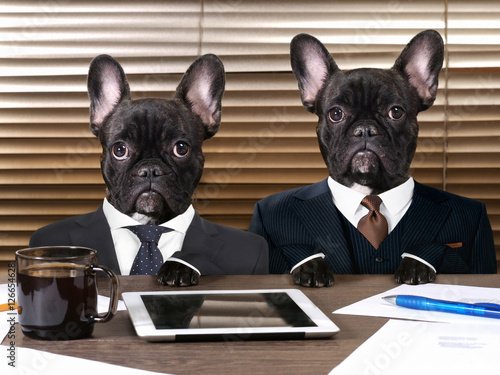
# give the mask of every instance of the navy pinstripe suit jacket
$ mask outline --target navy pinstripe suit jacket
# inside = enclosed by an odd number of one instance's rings
[[[439,273],[496,273],[497,265],[492,230],[483,203],[439,190],[415,182],[414,194],[410,207],[399,224],[390,234],[375,253],[385,246],[393,248],[384,249],[384,261],[378,261],[386,264],[386,268],[371,268],[370,264],[364,264],[373,261],[374,256],[361,257],[357,249],[353,249],[352,242],[346,239],[345,219],[335,206],[326,179],[315,184],[275,194],[257,202],[249,230],[264,237],[269,244],[270,273],[288,273],[293,266],[303,259],[320,252],[324,253],[334,273],[341,274],[357,273],[359,269],[372,270],[365,273],[394,273],[401,260],[400,255],[405,252],[418,256],[433,265]],[[388,240],[392,236],[399,236],[397,241]]]

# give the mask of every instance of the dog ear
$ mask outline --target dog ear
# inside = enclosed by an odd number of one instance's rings
[[[416,35],[408,44],[397,59],[393,68],[401,72],[412,86],[416,89],[420,100],[420,111],[427,109],[433,104],[437,94],[439,73],[442,67],[444,56],[444,46],[443,41],[439,33],[433,30],[426,30]]]
[[[316,106],[316,100],[328,77],[332,75],[335,71],[339,71],[339,69],[325,46],[318,40],[312,36],[307,34],[299,34],[292,39],[290,47],[291,65],[296,78],[297,78],[302,102],[307,110],[314,113]]]
[[[100,55],[92,60],[89,70],[87,84],[90,101],[90,127],[93,134],[97,136],[106,118],[116,107],[122,100],[130,100],[130,91],[124,71],[118,62],[112,57],[108,55]]]
[[[175,98],[179,99],[188,104],[192,112],[200,118],[205,128],[205,139],[210,138],[217,133],[221,119],[221,103],[225,85],[225,74],[224,67],[220,59],[211,53],[198,58],[188,69],[182,78],[176,90]]]

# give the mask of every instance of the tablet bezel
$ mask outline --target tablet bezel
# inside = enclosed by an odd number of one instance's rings
[[[122,296],[127,308],[132,322],[138,336],[149,341],[184,341],[183,337],[188,341],[214,340],[218,337],[225,340],[229,337],[240,337],[241,340],[262,339],[275,337],[280,338],[323,338],[330,337],[339,332],[339,328],[301,291],[297,289],[254,289],[250,290],[230,290],[162,291],[136,292],[123,292]],[[175,329],[157,329],[152,320],[141,297],[143,295],[222,294],[249,294],[252,293],[286,293],[309,317],[315,323],[317,327],[245,327],[223,328],[197,328]]]

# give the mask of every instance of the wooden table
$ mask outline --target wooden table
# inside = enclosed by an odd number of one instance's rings
[[[275,341],[164,343],[150,343],[136,336],[127,311],[120,311],[110,323],[96,324],[92,338],[73,341],[48,342],[30,339],[21,334],[21,329],[17,326],[16,347],[25,347],[147,370],[181,375],[202,374],[274,374],[326,374],[330,371],[380,328],[389,319],[331,314],[334,310],[397,286],[390,275],[335,275],[335,286],[328,288],[300,288],[342,331],[330,339]],[[203,276],[199,285],[186,290],[198,290],[288,288],[296,288],[289,275],[271,275],[267,276]],[[490,275],[439,275],[437,282],[444,284],[494,287],[500,287],[500,274]],[[142,291],[171,289],[157,284],[154,277],[146,276],[120,276],[120,291]],[[0,283],[7,283],[7,277],[0,277]]]

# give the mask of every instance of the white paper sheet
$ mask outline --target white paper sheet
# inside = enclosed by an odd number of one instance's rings
[[[426,321],[473,324],[471,323],[494,325],[500,326],[500,319],[479,317],[439,312],[414,310],[394,305],[387,302],[382,299],[383,296],[408,294],[443,300],[458,301],[468,303],[478,303],[480,302],[500,304],[500,288],[473,287],[444,284],[425,284],[416,286],[408,285],[402,285],[377,295],[373,296],[332,312],[335,314],[343,314],[384,317]]]
[[[108,311],[110,298],[108,297],[99,295],[98,298],[98,312],[99,314],[103,314],[107,312]],[[127,310],[123,300],[119,300],[118,302],[117,311]]]
[[[329,375],[387,375],[458,374],[491,374],[498,373],[500,366],[500,326],[480,325],[446,324],[441,323],[394,320],[390,320],[386,324],[340,364],[331,371]]]
[[[81,359],[76,357],[65,356],[37,350],[25,348],[16,348],[15,354],[12,360],[16,367],[9,365],[10,358],[8,358],[9,346],[0,345],[0,350],[2,354],[0,357],[0,373],[3,375],[18,375],[25,374],[48,375],[53,375],[108,374],[133,375],[161,374],[160,373],[141,370],[120,366],[113,365],[101,362]]]

